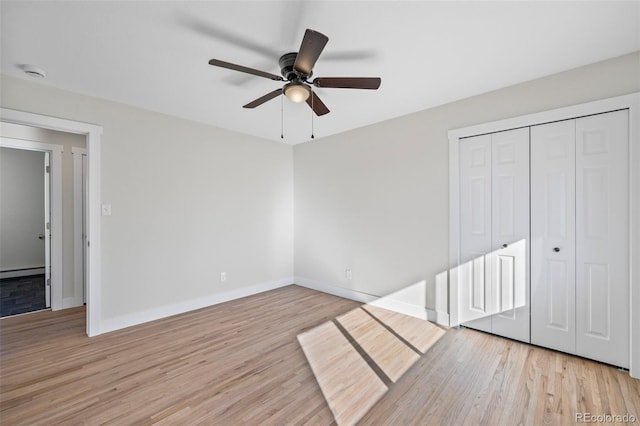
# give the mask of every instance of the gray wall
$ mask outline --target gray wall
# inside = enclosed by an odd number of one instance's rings
[[[295,214],[295,277],[379,296],[384,296],[424,280],[427,287],[395,295],[398,300],[440,311],[447,311],[447,302],[440,290],[436,298],[436,278],[448,269],[449,190],[448,185],[448,130],[640,91],[640,52],[528,82],[334,136],[294,146]],[[353,280],[347,280],[344,273],[347,266],[353,269]]]
[[[19,150],[8,148],[0,148],[0,236],[0,271],[4,272],[21,269],[36,268],[41,268],[45,266],[45,255],[44,240],[39,240],[38,235],[44,233],[44,160],[45,156],[43,152]]]
[[[0,102],[2,107],[103,125],[101,157],[101,203],[112,204],[112,215],[101,219],[102,249],[102,320],[119,325],[118,318],[128,318],[129,323],[146,319],[144,312],[171,312],[173,307],[246,287],[283,280],[290,282],[293,272],[293,190],[292,147],[160,114],[52,88],[25,80],[2,76]],[[227,272],[227,279],[223,284],[219,278],[222,271]]]

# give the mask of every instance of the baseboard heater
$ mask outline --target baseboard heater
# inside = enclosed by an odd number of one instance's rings
[[[41,267],[35,267],[15,269],[0,271],[0,279],[11,278],[23,277],[25,276],[40,275],[45,273],[45,267],[43,266]]]

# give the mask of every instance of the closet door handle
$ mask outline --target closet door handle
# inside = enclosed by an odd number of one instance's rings
[[[554,249],[553,247],[553,251],[557,253],[558,252],[560,252],[560,248],[559,247],[555,247]]]

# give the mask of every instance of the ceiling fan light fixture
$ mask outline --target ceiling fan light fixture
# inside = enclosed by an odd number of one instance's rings
[[[287,98],[291,101],[295,103],[300,103],[306,101],[309,97],[311,92],[309,88],[305,84],[299,83],[289,83],[284,89],[284,93]]]

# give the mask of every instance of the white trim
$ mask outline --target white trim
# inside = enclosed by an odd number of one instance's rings
[[[457,129],[452,129],[448,133],[450,143],[455,139],[457,139],[519,128],[526,127],[558,121],[577,118],[601,113],[630,108],[637,102],[640,92],[631,94],[584,103],[537,113],[495,121]]]
[[[71,148],[71,153],[73,154],[77,154],[86,155],[86,149],[82,147],[78,147],[74,146],[72,147]]]
[[[294,281],[296,285],[344,298],[367,304],[384,308],[395,312],[444,325],[449,325],[449,314],[442,312],[437,312],[420,305],[416,305],[396,300],[383,296],[377,296],[351,289],[344,288],[339,286],[301,277],[295,277]]]
[[[27,140],[18,139],[7,137],[0,136],[2,140],[1,147],[11,148],[24,150],[37,151],[44,151],[57,152],[61,154],[64,152],[63,145],[51,144]]]
[[[53,311],[63,309],[62,296],[63,291],[62,270],[62,252],[63,248],[62,233],[62,160],[63,146],[38,142],[4,137],[0,137],[0,147],[24,150],[50,152],[50,179],[51,184],[50,191],[50,221],[51,225],[50,234],[55,237],[50,240],[51,248],[51,308]]]
[[[45,267],[34,267],[32,268],[28,268],[16,270],[9,270],[0,272],[0,279],[21,277],[35,275],[40,275],[45,273]]]
[[[84,302],[83,273],[83,251],[84,247],[83,240],[83,223],[82,218],[83,214],[82,193],[82,156],[86,154],[86,149],[78,147],[72,147],[71,151],[73,158],[73,219],[74,265],[74,293],[72,298],[67,298],[63,300],[65,308],[70,307],[82,306]]]
[[[630,308],[630,376],[640,379],[640,224],[636,218],[640,218],[640,160],[640,92],[635,93],[547,111],[452,130],[448,132],[450,148],[449,168],[450,178],[449,190],[450,194],[450,282],[450,303],[449,310],[451,327],[457,325],[458,314],[454,294],[457,296],[457,282],[456,265],[458,264],[459,244],[458,225],[459,197],[460,191],[458,178],[459,168],[457,147],[461,138],[575,118],[623,109],[629,109],[629,164],[630,178],[629,182],[630,234],[629,246]]]
[[[294,280],[295,284],[304,287],[314,290],[333,295],[355,301],[365,303],[369,303],[375,301],[379,297],[367,293],[345,288],[335,285],[301,277],[295,277]]]
[[[102,126],[58,118],[4,108],[0,108],[0,121],[16,123],[77,134],[86,134],[88,162],[88,206],[89,214],[87,220],[87,227],[90,245],[88,262],[87,309],[86,331],[90,337],[101,333],[100,325],[101,313],[101,227],[100,208],[101,186],[100,154]]]
[[[75,295],[71,297],[66,297],[62,299],[62,309],[66,309],[80,306],[83,304],[78,305],[76,296]]]
[[[630,100],[629,109],[629,171],[630,175],[629,184],[629,213],[630,245],[629,249],[630,309],[630,376],[640,379],[640,94],[636,94],[634,98]]]
[[[458,270],[457,266],[460,262],[459,249],[460,198],[459,165],[459,145],[457,136],[453,144],[450,133],[449,156],[450,161],[449,168],[449,256],[450,261],[449,274],[449,286],[448,309],[450,322],[449,326],[459,326],[458,308],[457,301],[459,300],[458,289],[458,285],[453,285],[450,283],[458,283]]]
[[[105,333],[176,315],[226,302],[245,297],[272,290],[293,284],[293,278],[289,277],[278,281],[267,282],[224,292],[210,295],[201,298],[189,300],[173,304],[124,315],[118,317],[103,319],[101,323],[101,332]]]

